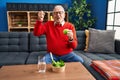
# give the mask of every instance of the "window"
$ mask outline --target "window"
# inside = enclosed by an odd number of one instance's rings
[[[115,39],[120,39],[120,0],[108,0],[108,7],[107,18],[107,22],[106,29],[109,30],[116,30],[115,35]]]

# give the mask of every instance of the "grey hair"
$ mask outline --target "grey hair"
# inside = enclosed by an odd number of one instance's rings
[[[59,7],[60,8],[64,10],[62,11],[65,11],[62,5],[56,5],[53,10],[54,12],[55,8]]]

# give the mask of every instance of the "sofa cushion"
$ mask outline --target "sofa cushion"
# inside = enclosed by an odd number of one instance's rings
[[[47,51],[46,39],[45,35],[40,36],[38,37],[39,36],[34,36],[34,35],[31,31],[30,36],[30,52],[35,52],[33,51],[37,52],[42,51]]]
[[[0,52],[0,66],[7,65],[12,65],[25,64],[29,54],[29,52]]]
[[[119,54],[120,54],[120,40],[115,40],[115,52]]]
[[[85,44],[86,44],[84,51],[87,51],[88,50],[89,40],[89,30],[85,30],[86,40]]]
[[[0,52],[17,52],[28,51],[28,33],[26,32],[0,32]]]
[[[120,70],[119,66],[120,68],[120,60],[96,60],[92,61],[92,62],[91,66],[104,77],[108,80],[120,80],[120,74],[119,76]]]
[[[84,50],[85,46],[85,38],[86,40],[85,32],[83,31],[76,31],[77,39],[78,41],[78,45],[76,49],[74,50]]]
[[[46,51],[40,51],[38,52],[31,52],[27,60],[26,64],[37,64],[38,56],[43,56],[48,52]]]
[[[114,47],[115,48],[114,46],[115,42],[114,37],[115,31],[113,30],[98,30],[90,28],[89,30],[90,32],[89,40],[88,51],[86,52],[91,52],[106,53],[115,53]]]
[[[111,53],[108,54],[104,53],[85,53],[82,55],[86,55],[84,56],[91,58],[91,60],[107,60],[120,59],[120,58],[119,54],[115,54]],[[117,56],[119,57],[116,57]]]

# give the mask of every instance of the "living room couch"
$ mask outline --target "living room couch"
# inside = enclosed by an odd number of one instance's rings
[[[44,56],[46,54],[47,50],[46,45],[47,47],[46,43],[46,40],[45,35],[43,35],[39,37],[34,36],[32,32],[31,33],[25,32],[0,32],[0,66],[7,65],[12,65],[29,64],[37,64],[37,57],[40,55]],[[104,78],[89,65],[91,65],[91,61],[94,60],[113,60],[120,59],[120,42],[119,40],[115,40],[115,53],[111,53],[107,54],[103,53],[95,53],[85,52],[84,50],[86,45],[85,41],[86,43],[86,38],[85,31],[77,31],[78,44],[77,48],[73,51],[84,59],[84,63],[83,64],[90,72],[96,79],[97,80],[105,80],[105,78]]]

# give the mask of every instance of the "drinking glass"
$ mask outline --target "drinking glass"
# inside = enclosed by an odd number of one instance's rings
[[[38,57],[38,72],[43,73],[47,72],[46,71],[46,66],[45,57],[39,56]]]

